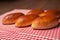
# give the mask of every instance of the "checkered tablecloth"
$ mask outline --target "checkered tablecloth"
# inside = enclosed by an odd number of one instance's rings
[[[21,28],[17,28],[13,25],[4,25],[1,23],[2,19],[5,15],[10,13],[13,12],[21,12],[26,13],[30,10],[21,10],[23,9],[19,10],[21,9],[16,10],[15,8],[15,10],[8,12],[0,16],[0,40],[60,40],[60,27],[52,28],[54,29],[44,30],[34,30],[30,27]]]

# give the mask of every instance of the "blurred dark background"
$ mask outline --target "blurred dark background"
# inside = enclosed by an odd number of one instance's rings
[[[42,10],[47,9],[55,9],[60,10],[60,0],[0,0],[0,14],[2,14],[13,9],[33,9],[35,8],[40,9],[44,9]]]

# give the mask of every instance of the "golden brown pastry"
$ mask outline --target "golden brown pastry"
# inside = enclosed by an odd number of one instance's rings
[[[40,16],[44,16],[48,15],[51,16],[55,16],[56,18],[60,17],[60,11],[58,10],[43,10],[45,11],[41,14],[38,15]]]
[[[25,14],[19,13],[12,13],[7,15],[3,18],[2,23],[3,24],[14,24],[17,19],[21,16]]]
[[[37,15],[42,13],[43,12],[45,11],[38,9],[33,9],[26,14],[27,15],[31,15],[29,14]]]
[[[31,25],[32,21],[39,16],[33,15],[25,15],[20,17],[19,17],[16,22],[15,25],[17,27],[23,27]]]
[[[31,27],[34,29],[47,29],[52,28],[59,24],[58,19],[54,18],[56,17],[50,16],[42,16],[44,17],[39,17],[35,19],[32,23]]]

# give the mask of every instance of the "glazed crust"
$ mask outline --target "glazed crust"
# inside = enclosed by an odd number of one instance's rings
[[[26,14],[27,15],[31,15],[29,14],[37,15],[43,13],[45,11],[38,9],[33,9]]]
[[[17,18],[18,20],[18,16],[19,17],[21,16],[25,14],[20,13],[12,13],[7,15],[3,18],[2,23],[3,24],[14,24]]]
[[[59,18],[60,16],[60,11],[58,10],[43,10],[45,11],[41,14],[38,15],[41,16],[45,16],[47,15],[52,16],[56,16],[54,17]]]
[[[34,15],[24,15],[26,16],[22,16],[18,18],[15,24],[16,27],[22,27],[26,26],[31,25],[32,21],[39,16]]]
[[[54,17],[49,16],[45,16],[43,17],[39,17],[35,19],[32,23],[32,26],[30,26],[34,29],[47,29],[52,28],[59,24],[58,19],[57,19]]]

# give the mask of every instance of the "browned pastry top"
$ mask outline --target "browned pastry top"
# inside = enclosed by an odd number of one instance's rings
[[[16,27],[26,26],[31,25],[32,21],[39,16],[35,15],[25,15],[20,17],[19,17],[16,22],[16,24],[15,22]]]
[[[32,14],[37,15],[45,11],[38,9],[33,9],[26,14],[27,15],[28,15]]]
[[[15,22],[17,18],[25,14],[19,13],[12,13],[7,15],[3,18],[2,23],[5,24],[11,24]]]
[[[60,17],[60,11],[58,10],[44,10],[44,13],[43,11],[42,15],[46,15],[45,16],[47,15],[52,16]],[[41,17],[41,13],[40,15]]]

